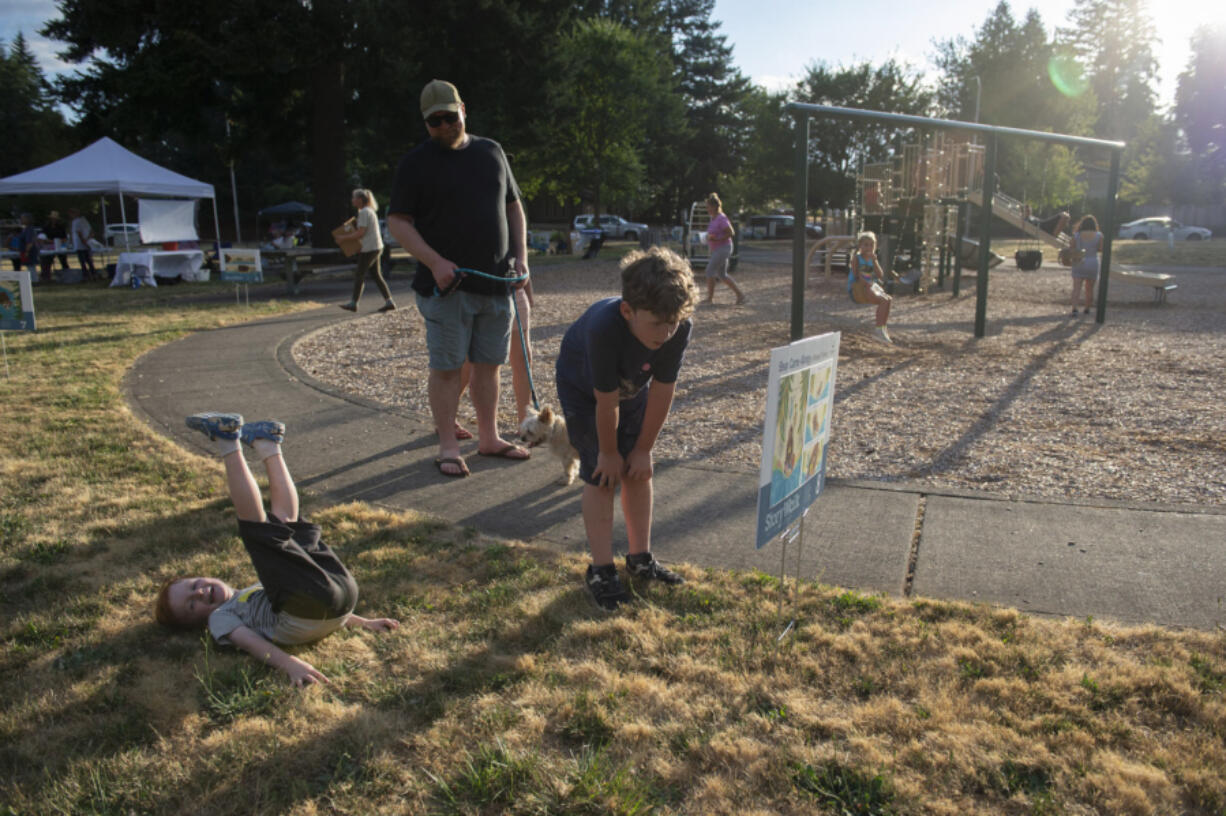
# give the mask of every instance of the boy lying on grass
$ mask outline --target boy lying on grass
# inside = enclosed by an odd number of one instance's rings
[[[260,582],[238,592],[217,578],[197,577],[170,579],[163,584],[155,604],[155,618],[161,624],[182,629],[206,627],[219,643],[236,645],[264,662],[284,671],[297,687],[329,680],[309,663],[278,648],[315,642],[344,626],[362,626],[374,632],[390,632],[400,624],[389,618],[367,619],[352,613],[359,593],[356,582],[335,553],[321,541],[321,528],[299,518],[299,497],[280,450],[286,426],[273,420],[244,424],[241,414],[203,413],[187,417],[187,426],[208,435],[225,465],[228,489],[239,521],[239,531]],[[254,450],[264,464],[269,482],[269,514],[265,512],[260,490],[239,447],[240,441]]]

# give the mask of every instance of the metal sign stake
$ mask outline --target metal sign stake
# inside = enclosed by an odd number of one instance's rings
[[[804,541],[804,521],[807,511],[782,534],[779,602],[778,611],[778,618],[782,621],[784,600],[787,594],[786,575],[787,549],[792,540],[796,542],[796,570],[793,578],[791,618],[784,629],[777,638],[777,643],[781,642],[794,629],[798,616],[799,590]]]

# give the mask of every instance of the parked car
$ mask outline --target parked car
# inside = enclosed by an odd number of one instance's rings
[[[750,217],[744,230],[744,238],[791,238],[794,230],[795,218],[791,215],[758,215]],[[807,238],[823,238],[823,231],[820,226],[812,224],[805,224],[805,233]]]
[[[124,245],[126,236],[128,244],[141,244],[140,225],[133,223],[116,223],[105,225],[103,234],[107,245],[112,246]]]
[[[1208,229],[1196,226],[1185,226],[1169,217],[1162,216],[1138,219],[1121,225],[1118,232],[1118,238],[1140,240],[1157,239],[1166,240],[1173,230],[1175,240],[1209,240],[1212,236],[1212,232]]]
[[[600,218],[599,226],[604,231],[606,238],[632,240],[636,240],[649,229],[647,224],[629,221],[619,216],[604,213]],[[583,214],[575,217],[572,229],[579,230],[591,228],[593,224],[593,216],[589,214]]]

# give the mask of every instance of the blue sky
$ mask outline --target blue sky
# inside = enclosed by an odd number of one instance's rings
[[[714,14],[734,47],[734,61],[754,82],[776,90],[793,82],[810,62],[823,60],[835,66],[865,60],[877,62],[893,56],[928,72],[934,42],[959,35],[970,37],[995,5],[994,0],[943,0],[941,4],[894,0],[859,0],[855,2],[800,0],[717,0]],[[1159,101],[1168,105],[1173,99],[1176,77],[1185,68],[1188,40],[1197,23],[1226,20],[1226,3],[1221,0],[1175,0],[1161,4],[1150,0],[1150,13],[1161,41],[1156,52],[1160,62]],[[0,0],[0,40],[9,41],[22,30],[47,74],[71,69],[56,57],[57,45],[38,36],[36,30],[57,13],[54,0]],[[1029,3],[1011,3],[1016,18],[1022,18],[1028,8],[1036,8],[1049,29],[1063,25],[1072,0],[1035,0]]]
[[[791,84],[811,62],[822,61],[835,65],[864,61],[879,62],[892,56],[928,73],[934,72],[929,58],[935,51],[934,43],[960,35],[969,39],[996,6],[995,0],[943,0],[939,4],[893,0],[858,0],[854,2],[815,2],[811,0],[716,0],[714,17],[723,23],[722,31],[734,47],[734,62],[756,82],[775,91]],[[1160,3],[1149,0],[1150,14],[1161,42],[1155,51],[1159,61],[1159,100],[1164,104],[1172,103],[1177,75],[1186,68],[1189,39],[1197,23],[1226,20],[1226,3],[1221,0],[1177,0]],[[1029,9],[1036,8],[1049,32],[1065,23],[1072,0],[1035,0],[1027,3],[1009,3],[1015,19],[1022,20]]]

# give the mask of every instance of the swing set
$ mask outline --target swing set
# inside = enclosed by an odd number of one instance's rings
[[[994,215],[1012,223],[1023,222],[1022,230],[1029,235],[1021,204],[995,190],[997,144],[1000,137],[1024,138],[1066,145],[1110,150],[1110,172],[1101,230],[1104,234],[1096,322],[1105,323],[1111,253],[1123,142],[870,110],[792,102],[786,107],[795,117],[794,211],[798,227],[793,234],[793,269],[790,335],[792,342],[804,337],[804,283],[808,263],[803,226],[807,218],[810,120],[815,117],[855,120],[915,128],[922,132],[937,131],[930,144],[908,145],[900,159],[901,170],[892,166],[866,166],[857,183],[862,202],[862,221],[872,209],[877,218],[888,218],[882,213],[891,203],[905,203],[923,229],[914,229],[908,255],[917,289],[935,278],[943,282],[950,261],[955,266],[953,296],[960,294],[961,243],[967,240],[957,225],[969,222],[967,206],[972,203],[980,208],[974,337],[985,337],[989,270],[994,263],[990,245],[990,226]],[[983,147],[955,138],[965,132],[985,137]],[[946,254],[951,219],[956,233],[957,251]]]

